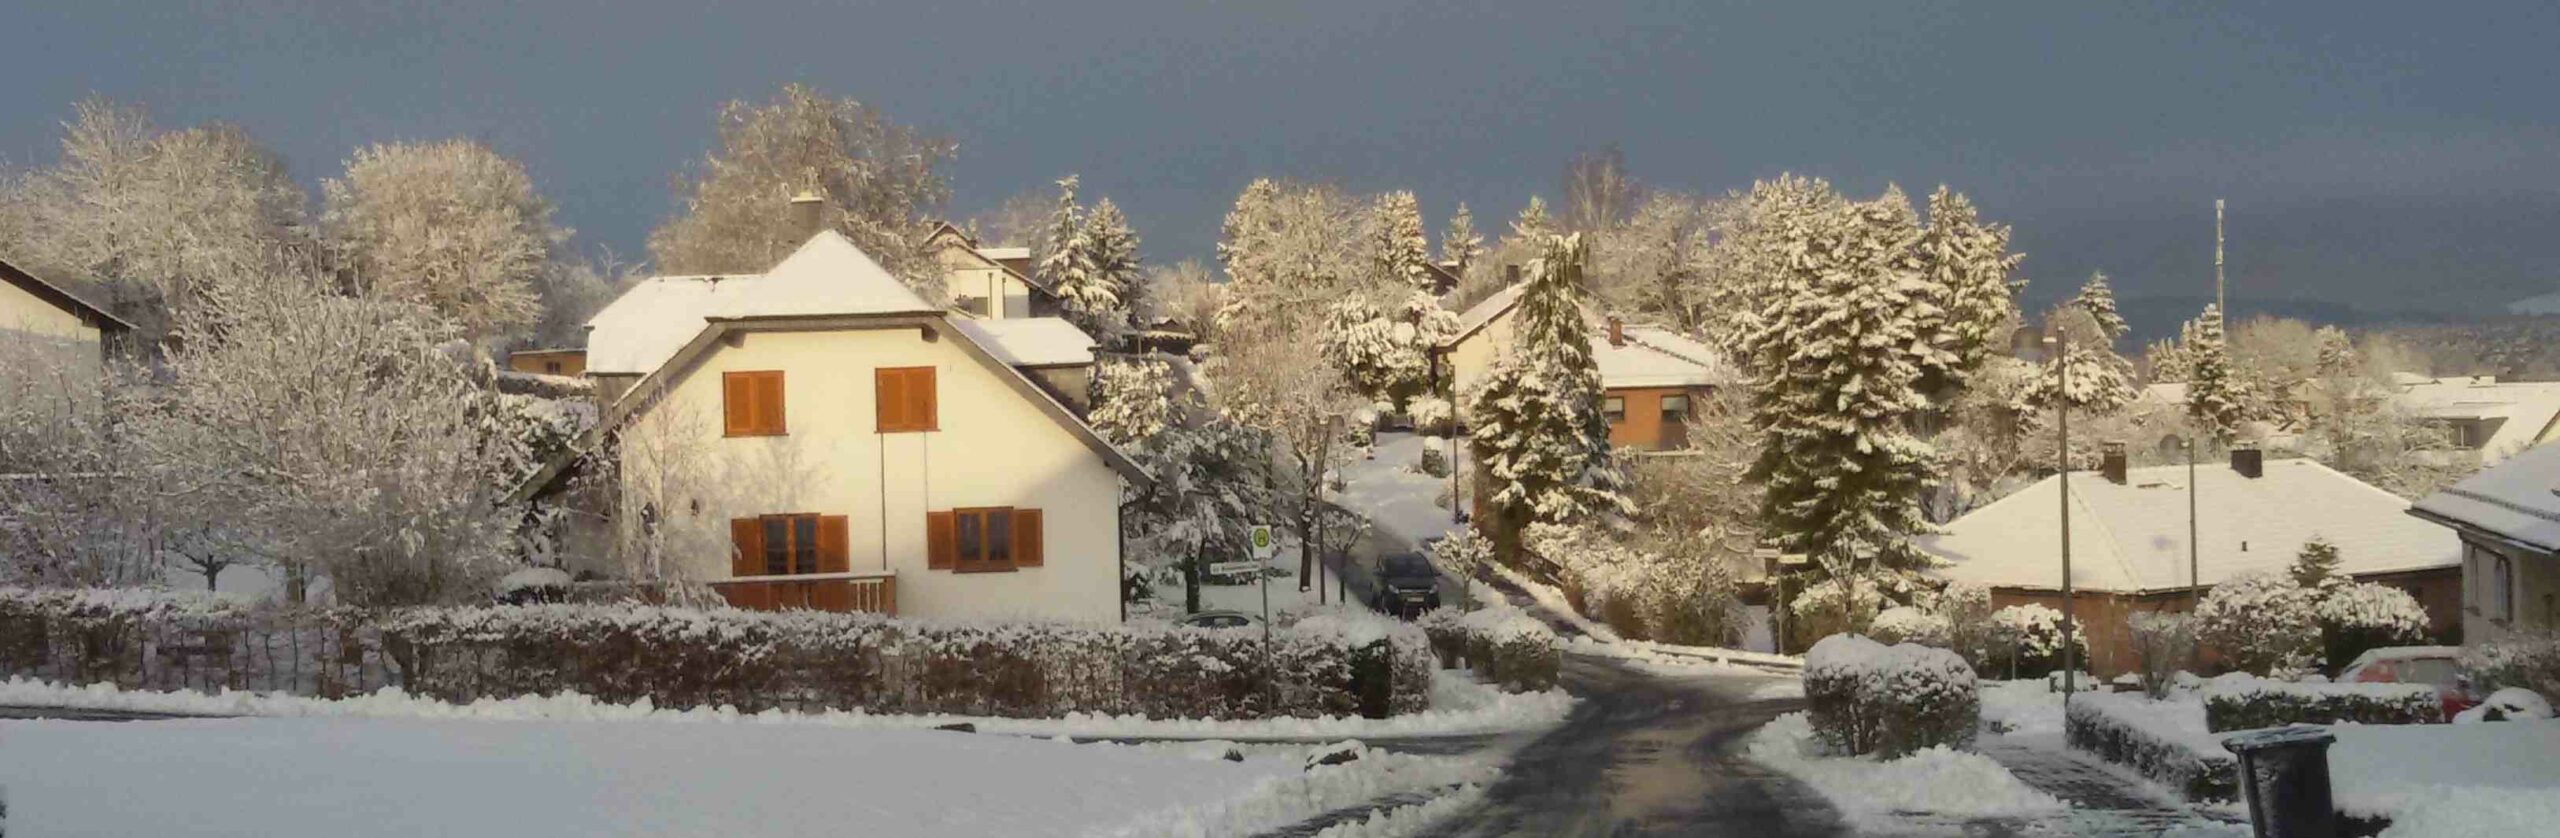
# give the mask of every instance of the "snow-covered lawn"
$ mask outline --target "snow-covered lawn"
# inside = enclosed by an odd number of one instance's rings
[[[499,721],[648,721],[889,730],[916,730],[966,722],[987,733],[1096,738],[1207,738],[1253,740],[1452,736],[1534,730],[1560,723],[1575,700],[1561,689],[1532,693],[1505,693],[1462,672],[1440,671],[1435,676],[1432,710],[1383,719],[1339,717],[1244,720],[1172,719],[1076,714],[1054,719],[885,714],[839,711],[802,713],[777,710],[743,715],[729,708],[676,710],[655,707],[647,701],[616,705],[573,693],[454,704],[407,695],[395,687],[338,701],[278,694],[225,691],[221,693],[123,691],[104,684],[73,687],[13,678],[0,684],[0,706],[53,707],[201,715],[463,719]]]
[[[1897,760],[1882,761],[1870,758],[1818,756],[1812,729],[1805,713],[1784,715],[1751,735],[1747,754],[1755,761],[1800,779],[1838,807],[1849,824],[1861,829],[1891,831],[1908,827],[1915,821],[1942,823],[1982,818],[2019,818],[2055,815],[2067,811],[2068,804],[2026,785],[1996,762],[1979,754],[1934,747]]]
[[[1300,591],[1300,558],[1295,540],[1283,538],[1278,556],[1267,563],[1268,567],[1280,569],[1288,575],[1268,579],[1269,611],[1280,625],[1286,625],[1288,621],[1279,617],[1317,606],[1319,597],[1312,585],[1305,591]],[[1263,613],[1263,586],[1259,584],[1211,584],[1204,581],[1201,587],[1202,611],[1229,610],[1260,617]],[[1177,620],[1184,616],[1184,587],[1177,581],[1155,584],[1155,602],[1132,608],[1131,617]],[[1337,599],[1341,586],[1334,571],[1319,564],[1315,574],[1324,580],[1326,602]]]
[[[26,834],[310,836],[365,835],[1228,835],[1270,829],[1384,794],[1461,787],[1490,779],[1492,766],[1474,758],[1423,758],[1372,751],[1349,764],[1301,771],[1308,746],[1241,746],[1242,761],[1227,761],[1227,744],[1115,745],[922,731],[539,721],[505,724],[446,719],[334,718],[267,719],[245,718],[124,723],[0,721],[0,787],[9,788],[9,825]]]

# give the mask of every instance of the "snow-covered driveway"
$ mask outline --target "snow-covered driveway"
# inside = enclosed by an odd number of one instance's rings
[[[355,718],[238,718],[138,722],[0,721],[0,780],[11,834],[265,836],[627,835],[631,836],[804,835],[955,836],[1111,834],[1149,823],[1148,832],[1206,832],[1186,810],[1217,824],[1220,806],[1301,774],[1297,753],[1254,749],[1242,763],[1222,760],[1223,746],[1087,744],[930,731],[848,730],[801,726]]]

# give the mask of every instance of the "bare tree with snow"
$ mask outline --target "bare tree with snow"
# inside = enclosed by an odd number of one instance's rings
[[[551,205],[539,195],[523,166],[472,140],[448,140],[435,142],[375,144],[358,150],[346,163],[344,176],[325,182],[322,223],[357,293],[380,298],[420,304],[455,322],[470,339],[483,340],[528,328],[542,315],[541,289],[556,267],[552,256],[568,235],[551,224]]]

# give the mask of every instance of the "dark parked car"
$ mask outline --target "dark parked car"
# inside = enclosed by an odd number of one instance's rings
[[[1378,565],[1376,579],[1378,586],[1371,603],[1373,609],[1405,619],[1411,619],[1440,606],[1439,575],[1435,567],[1421,553],[1398,553],[1382,557]]]

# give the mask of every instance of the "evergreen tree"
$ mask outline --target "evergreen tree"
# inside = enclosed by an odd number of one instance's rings
[[[2317,591],[2326,588],[2332,581],[2342,561],[2338,548],[2324,537],[2315,535],[2301,546],[2296,559],[2289,570],[2294,582],[2304,590]]]
[[[2108,279],[2103,272],[2095,272],[2071,302],[2075,306],[2087,312],[2096,323],[2100,332],[2110,344],[2129,332],[2129,326],[2120,314]]]
[[[1597,514],[1626,514],[1621,478],[1611,461],[1606,418],[1600,411],[1603,392],[1579,306],[1587,246],[1581,235],[1550,236],[1542,255],[1532,262],[1516,315],[1516,337],[1512,353],[1497,364],[1470,399],[1471,445],[1489,492],[1485,498],[1496,511],[1496,532],[1506,545],[1516,545],[1520,532],[1531,523],[1575,524]]]
[[[2318,349],[2316,368],[2320,375],[2333,378],[2353,375],[2362,364],[2361,357],[2355,348],[2351,337],[2343,330],[2335,326],[2322,326],[2316,334]]]
[[[1753,418],[1766,434],[1751,475],[1766,487],[1762,518],[1783,549],[1809,555],[1831,579],[1869,579],[1876,565],[1898,571],[1916,568],[1926,561],[1908,539],[1927,530],[1920,501],[1933,480],[1934,451],[1910,432],[1910,416],[1927,405],[1916,386],[1923,373],[1910,348],[1918,339],[1905,257],[1909,242],[1892,224],[1894,207],[1844,202],[1823,182],[1790,176],[1756,185],[1751,197],[1751,248],[1742,283],[1751,310],[1734,342],[1753,376]]]
[[[1034,269],[1039,279],[1053,289],[1085,285],[1093,272],[1089,260],[1092,249],[1089,243],[1084,211],[1077,201],[1078,176],[1069,175],[1056,182],[1060,192],[1042,240],[1044,247],[1041,253],[1035,254]]]
[[[2004,225],[1983,223],[1968,198],[1943,186],[1930,195],[1928,226],[1917,234],[1916,255],[1924,283],[1913,295],[1929,304],[1914,311],[1915,325],[1932,351],[1922,356],[1922,392],[1933,393],[1947,387],[1962,387],[1987,357],[2003,347],[2017,319],[2014,295],[2025,283],[2010,278],[2022,256],[2008,251],[2009,229]],[[1890,216],[1898,222],[1908,212],[1900,192],[1889,191],[1884,201],[1902,210]]]
[[[1395,191],[1382,196],[1376,206],[1371,247],[1377,273],[1383,282],[1429,293],[1433,282],[1428,263],[1428,246],[1417,201],[1410,191]]]
[[[1169,369],[1163,361],[1143,358],[1108,358],[1095,365],[1091,387],[1093,404],[1086,418],[1095,431],[1114,444],[1126,446],[1142,442],[1163,431],[1177,418]]]
[[[2060,356],[2045,363],[2024,397],[2039,409],[2052,409],[2059,402],[2078,414],[2114,414],[2138,395],[2130,362],[2118,355],[2105,335],[2105,327],[2091,310],[2075,301],[2059,306],[2048,316],[2049,322],[2065,333],[2067,347]]]
[[[1533,195],[1511,225],[1512,237],[1535,247],[1544,247],[1547,239],[1555,233],[1555,226],[1541,197]]]
[[[1484,241],[1474,229],[1471,213],[1466,205],[1461,202],[1450,219],[1442,240],[1442,257],[1444,262],[1450,263],[1452,273],[1463,279],[1477,258],[1484,254]]]
[[[2226,443],[2234,439],[2242,422],[2247,418],[2247,386],[2232,364],[2225,339],[2222,315],[2219,308],[2209,305],[2195,323],[2195,332],[2191,340],[2181,340],[2190,363],[2187,377],[2189,414],[2212,432],[2217,440]]]
[[[1138,238],[1114,203],[1108,197],[1098,200],[1086,218],[1078,244],[1086,249],[1080,261],[1085,272],[1055,286],[1066,318],[1106,345],[1119,343],[1138,328],[1135,315],[1141,284]]]

